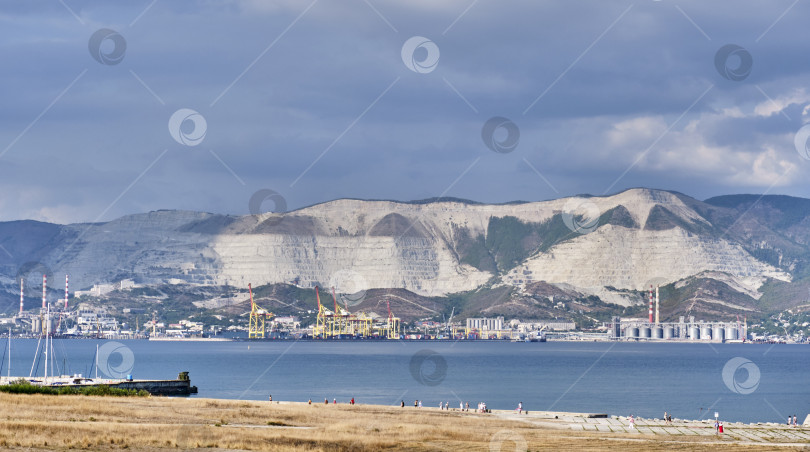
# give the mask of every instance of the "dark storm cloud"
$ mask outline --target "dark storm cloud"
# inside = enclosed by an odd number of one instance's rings
[[[66,222],[104,219],[163,207],[245,214],[252,193],[269,188],[284,196],[290,209],[340,197],[414,199],[444,194],[490,202],[545,199],[581,193],[600,194],[643,185],[676,190],[699,197],[724,193],[772,190],[797,195],[810,195],[804,183],[809,165],[793,148],[793,135],[808,118],[804,111],[810,100],[804,89],[810,67],[806,24],[810,6],[803,3],[637,2],[568,1],[550,2],[396,1],[344,2],[310,1],[152,2],[101,3],[66,0],[62,2],[0,2],[0,91],[0,186],[9,194],[0,203],[2,219],[32,218]],[[496,116],[508,118],[520,129],[520,142],[512,153],[490,152],[480,137],[485,121]],[[437,66],[425,74],[408,70],[399,53],[411,36],[425,36],[441,51]],[[730,42],[749,51],[754,65],[742,81],[726,80],[714,67],[717,50]],[[169,133],[169,118],[180,109],[193,109],[206,120],[205,134],[197,146],[182,145]],[[99,29],[115,30],[126,41],[126,52],[116,64],[101,63],[88,49],[89,38]],[[109,53],[114,43],[106,40],[99,51]]]

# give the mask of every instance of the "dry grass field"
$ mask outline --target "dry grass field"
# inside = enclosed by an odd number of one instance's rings
[[[701,437],[615,433],[574,432],[567,426],[550,421],[535,424],[502,418],[494,415],[424,409],[339,404],[333,405],[202,399],[185,399],[148,397],[112,398],[72,396],[18,395],[0,393],[1,420],[0,425],[0,448],[4,450],[122,450],[151,451],[188,449],[298,451],[377,451],[394,450],[417,451],[504,451],[525,450],[534,451],[599,450],[649,451],[708,450],[716,451],[773,450],[775,445],[751,445]],[[800,447],[784,447],[779,450],[801,450]]]

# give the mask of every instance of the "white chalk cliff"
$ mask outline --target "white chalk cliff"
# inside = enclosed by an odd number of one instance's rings
[[[701,202],[666,191],[634,189],[609,197],[568,198],[539,202],[492,205],[458,202],[403,203],[384,201],[337,200],[282,214],[266,214],[237,217],[185,211],[160,211],[123,217],[107,223],[60,226],[59,231],[39,248],[39,254],[25,259],[43,262],[55,275],[70,274],[74,289],[131,277],[141,283],[183,281],[194,284],[227,284],[240,286],[295,282],[302,287],[318,285],[353,285],[358,289],[381,288],[404,288],[422,295],[441,295],[475,289],[488,282],[521,286],[532,281],[566,284],[597,294],[603,288],[640,289],[654,279],[668,283],[704,272],[719,272],[753,292],[767,277],[789,281],[791,274],[757,259],[691,206]],[[542,225],[559,218],[582,225],[580,214],[604,215],[620,207],[627,223],[599,221],[565,235],[546,248],[531,249],[513,268],[477,268],[464,261],[464,249],[470,239],[487,238],[491,218],[513,217],[526,224]],[[672,224],[651,228],[649,219],[656,212],[665,212]],[[11,271],[5,271],[6,280],[14,277]]]

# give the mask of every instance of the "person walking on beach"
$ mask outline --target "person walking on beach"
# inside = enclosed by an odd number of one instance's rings
[[[665,423],[668,423],[668,413],[665,411],[664,415],[664,419]]]
[[[719,435],[720,433],[721,435],[724,431],[723,425],[722,422],[720,422],[718,428]]]
[[[329,399],[325,398],[324,402],[327,406],[328,404],[328,400]]]
[[[312,401],[311,398],[308,400],[308,404],[311,405],[312,405]]]
[[[719,423],[717,419],[716,417],[714,425],[716,433],[717,434],[719,434]]]
[[[792,425],[792,419],[791,415],[788,416],[787,425],[790,426]]]
[[[469,412],[469,402],[466,402],[465,405],[465,411]]]
[[[440,410],[441,410],[445,409],[443,407],[443,402],[440,401],[439,406]]]
[[[629,418],[629,428],[632,429],[630,430],[635,429],[635,420],[633,415],[631,414]]]
[[[459,405],[459,409],[460,411],[464,411],[463,401],[462,403],[460,400]]]
[[[418,408],[422,408],[422,402],[420,399],[418,402]]]
[[[798,426],[797,421],[797,415],[793,415],[793,426],[796,427]]]
[[[353,405],[355,404],[355,399],[352,397],[350,401],[350,404]]]
[[[401,408],[404,408],[405,405],[404,400],[403,398],[401,401]]]
[[[418,406],[418,400],[415,400],[414,403],[414,407],[417,408]]]
[[[517,410],[519,414],[522,414],[522,400],[518,405]]]

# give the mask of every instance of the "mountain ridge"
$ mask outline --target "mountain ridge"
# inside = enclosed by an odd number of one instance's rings
[[[544,201],[489,204],[453,198],[435,198],[410,202],[383,200],[337,199],[282,213],[265,213],[243,216],[179,210],[161,210],[124,216],[107,222],[60,225],[22,220],[0,223],[0,244],[9,251],[0,254],[0,281],[9,300],[18,293],[20,273],[26,263],[37,263],[55,275],[70,274],[72,287],[82,289],[127,278],[144,285],[175,284],[230,286],[293,284],[303,288],[334,285],[340,291],[402,289],[422,297],[440,297],[488,288],[507,287],[516,297],[529,296],[536,283],[553,285],[624,308],[640,303],[635,294],[653,280],[665,286],[691,280],[704,285],[706,304],[723,301],[710,299],[721,284],[756,303],[799,304],[806,299],[776,301],[763,291],[800,294],[810,275],[810,200],[783,196],[726,195],[701,201],[675,191],[636,188],[605,196],[574,196]]]

